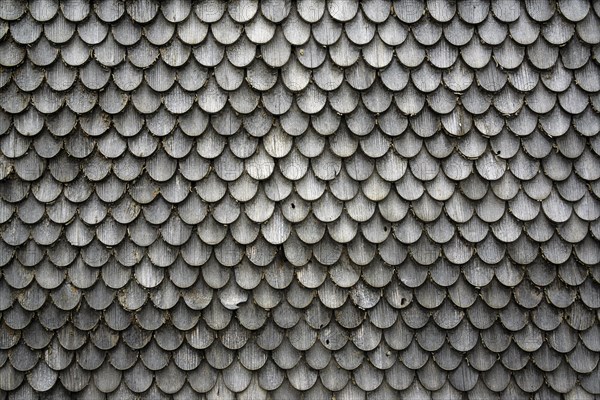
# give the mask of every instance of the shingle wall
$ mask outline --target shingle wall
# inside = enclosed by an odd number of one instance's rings
[[[297,1],[83,0],[0,0],[0,399],[92,399],[422,399],[592,399],[600,395],[600,133],[600,3],[581,0],[475,1],[302,0]]]

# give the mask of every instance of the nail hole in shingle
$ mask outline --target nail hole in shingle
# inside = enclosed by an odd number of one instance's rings
[[[296,207],[294,203],[291,203],[291,208],[293,209],[297,208]]]

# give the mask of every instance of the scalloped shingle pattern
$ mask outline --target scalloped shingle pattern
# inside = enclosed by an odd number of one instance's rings
[[[600,395],[600,2],[580,0],[470,1],[303,0],[159,1],[7,0],[0,4],[0,398],[162,399],[390,399],[595,398]]]

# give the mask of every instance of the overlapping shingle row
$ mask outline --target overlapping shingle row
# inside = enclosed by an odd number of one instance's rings
[[[0,1],[0,393],[12,398],[178,398],[305,399],[488,398],[591,399],[600,394],[600,243],[600,3],[581,0],[527,1],[244,0],[14,1]]]

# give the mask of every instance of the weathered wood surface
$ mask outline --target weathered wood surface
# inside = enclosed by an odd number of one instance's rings
[[[600,396],[600,46],[600,2],[581,0],[474,1],[416,0],[207,0],[100,0],[0,0],[0,398],[221,399],[505,398],[592,399]]]

